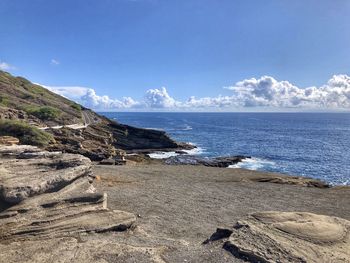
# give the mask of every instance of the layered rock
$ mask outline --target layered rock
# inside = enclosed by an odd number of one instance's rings
[[[230,229],[218,229],[206,243],[223,238],[227,240],[224,244],[224,248],[229,251],[235,256],[241,259],[251,262],[321,262],[349,262],[350,254],[350,222],[341,218],[302,212],[263,212],[253,214],[244,219],[239,221]]]
[[[55,151],[62,151],[81,154],[88,157],[94,161],[99,161],[113,157],[121,153],[130,152],[151,152],[157,150],[167,150],[182,149],[190,147],[193,148],[193,146],[177,142],[171,139],[165,132],[156,130],[145,129],[133,127],[115,122],[89,111],[91,115],[99,121],[89,125],[83,129],[73,129],[69,128],[55,129],[49,129],[45,131],[52,133],[55,139],[56,144],[48,146],[46,150]]]
[[[74,181],[81,177],[87,177],[91,176],[91,163],[89,159],[80,155],[68,154],[63,154],[59,152],[54,153],[44,152],[21,152],[11,156],[15,158],[6,158],[0,165],[0,198],[9,203],[18,203],[30,197],[49,192],[55,192],[70,184]]]
[[[8,146],[15,145],[19,144],[19,139],[11,136],[0,136],[0,145],[6,145]]]
[[[46,152],[32,146],[12,146],[10,147],[0,147],[0,198],[3,204],[7,203],[9,207],[0,213],[0,240],[8,242],[19,240],[28,240],[42,238],[56,238],[83,232],[94,232],[117,231],[125,230],[131,226],[135,220],[135,215],[121,211],[107,209],[107,194],[97,193],[91,183],[93,179],[91,171],[91,163],[89,159],[80,155]]]

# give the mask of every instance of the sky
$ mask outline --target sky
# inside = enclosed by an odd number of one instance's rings
[[[133,0],[0,0],[0,69],[21,76],[96,110],[123,111],[256,111],[350,110],[350,1],[346,0]]]

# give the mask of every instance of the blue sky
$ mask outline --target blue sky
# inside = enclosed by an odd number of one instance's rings
[[[350,107],[350,80],[350,1],[344,0],[219,0],[51,0],[0,0],[0,67],[14,74],[23,76],[94,108],[124,109],[163,108],[201,108],[211,107],[228,110],[250,107],[298,107],[345,108]],[[309,87],[322,88],[331,94],[326,98],[315,91],[312,96],[299,93]],[[290,97],[288,103],[272,102],[271,97],[276,95],[275,100],[288,100],[281,94],[286,88],[290,96],[299,96],[296,105]],[[334,103],[335,89],[341,85],[341,100]],[[188,103],[193,95],[198,104]],[[132,106],[128,107],[123,97],[127,97]],[[298,90],[286,86],[285,80]],[[264,80],[272,78],[267,87]],[[257,80],[253,84],[248,81],[253,79]],[[333,75],[337,77],[335,86]],[[78,86],[82,88],[75,94]],[[264,89],[263,95],[259,94]]]

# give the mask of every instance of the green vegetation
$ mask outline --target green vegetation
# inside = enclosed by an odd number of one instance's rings
[[[34,94],[43,96],[45,95],[49,96],[49,95],[48,91],[40,86],[36,85],[29,83],[31,84],[24,84],[24,86],[23,87],[30,92]]]
[[[8,120],[0,120],[0,136],[11,136],[15,137],[19,139],[21,144],[26,144],[40,146],[45,146],[55,141],[52,135],[48,133],[30,125],[20,121]]]
[[[4,106],[8,106],[9,102],[9,101],[8,97],[1,95],[0,96],[0,105]]]
[[[2,111],[4,111],[3,107],[21,111],[28,113],[28,119],[32,116],[39,118],[44,123],[52,126],[54,121],[57,125],[79,123],[82,117],[81,111],[83,107],[76,103],[56,94],[45,88],[35,84],[22,77],[16,77],[6,72],[0,70],[0,106]]]
[[[52,107],[46,106],[40,107],[30,106],[25,108],[25,111],[30,114],[35,116],[40,119],[45,120],[54,120],[61,115],[61,111],[57,109]]]
[[[82,108],[79,104],[75,103],[71,105],[72,108],[80,112],[82,109]]]

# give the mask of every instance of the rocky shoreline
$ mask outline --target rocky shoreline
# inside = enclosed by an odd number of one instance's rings
[[[123,166],[105,166],[95,165],[87,158],[80,155],[57,152],[47,152],[32,146],[0,146],[0,262],[216,262],[349,262],[350,234],[350,207],[348,201],[350,197],[350,187],[330,187],[317,180],[237,169],[223,169],[204,165],[168,165],[157,162],[150,164],[130,162]],[[225,163],[233,160],[219,159]]]

